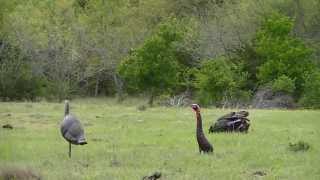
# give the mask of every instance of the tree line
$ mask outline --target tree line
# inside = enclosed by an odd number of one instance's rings
[[[318,30],[320,25],[320,2],[316,0],[305,2],[301,0],[288,0],[279,2],[275,0],[260,1],[232,0],[169,0],[160,1],[152,0],[48,0],[44,1],[34,0],[23,1],[14,0],[10,1],[0,1],[0,96],[2,100],[36,100],[40,98],[59,100],[76,96],[117,96],[121,101],[127,94],[136,95],[143,94],[149,96],[149,104],[153,104],[154,98],[164,95],[172,96],[186,92],[190,92],[194,98],[207,105],[235,104],[250,101],[259,88],[270,88],[273,92],[287,94],[293,97],[296,103],[303,107],[320,107],[320,78],[319,63],[320,35]]]

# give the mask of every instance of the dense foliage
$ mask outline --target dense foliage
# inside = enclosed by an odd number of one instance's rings
[[[0,81],[0,98],[6,100],[35,100],[39,97],[56,100],[78,96],[118,95],[123,98],[126,93],[136,95],[142,93],[150,95],[150,104],[157,95],[178,95],[186,92],[201,100],[203,104],[230,105],[249,101],[260,87],[269,86],[275,92],[280,92],[293,96],[295,101],[304,106],[311,107],[319,107],[318,103],[310,101],[315,93],[317,74],[319,70],[320,44],[319,26],[320,22],[320,2],[316,0],[305,1],[299,0],[286,0],[282,1],[270,0],[259,2],[252,0],[229,1],[205,0],[198,1],[166,0],[161,1],[151,0],[146,1],[138,0],[99,0],[95,1],[85,0],[49,0],[43,1],[35,0],[23,1],[14,0],[10,1],[0,1],[0,48],[1,64]]]
[[[232,60],[241,62],[244,64],[244,68],[249,74],[247,84],[247,88],[253,90],[259,87],[270,87],[276,93],[278,92],[291,95],[298,101],[303,95],[303,93],[309,93],[305,86],[310,80],[306,78],[315,75],[311,72],[317,72],[319,70],[312,56],[313,50],[302,40],[293,34],[294,26],[293,28],[294,23],[293,19],[278,13],[272,13],[263,20],[261,26],[257,31],[255,36],[252,40],[250,44],[246,44],[243,48],[236,51],[236,57]]]
[[[311,72],[314,67],[310,57],[312,52],[310,48],[306,47],[305,43],[304,43],[299,39],[290,34],[293,29],[293,21],[289,18],[285,16],[277,14],[273,14],[265,20],[263,24],[261,29],[257,32],[257,36],[254,42],[255,50],[261,59],[262,65],[258,67],[258,80],[262,83],[267,83],[271,82],[274,83],[279,84],[282,78],[287,78],[288,81],[293,82],[293,85],[289,85],[287,90],[282,89],[289,92],[295,91],[296,95],[300,95],[304,81],[304,74]]]
[[[295,81],[287,76],[285,75],[283,75],[274,80],[272,86],[272,90],[275,92],[282,92],[292,94],[295,90]]]
[[[238,67],[227,60],[223,58],[217,58],[219,59],[214,59],[202,62],[202,66],[196,74],[196,86],[199,90],[198,95],[202,104],[220,103],[224,100],[242,99],[239,93],[243,84],[246,79],[246,73],[239,73],[237,70]]]
[[[135,89],[140,92],[147,92],[151,96],[149,102],[152,106],[153,97],[171,89],[178,84],[178,72],[181,71],[182,66],[180,64],[176,55],[178,50],[177,48],[177,44],[182,41],[183,36],[183,32],[180,32],[179,26],[173,22],[169,22],[169,24],[163,24],[159,26],[159,31],[144,43],[143,46],[133,51],[131,55],[124,61],[120,64],[119,69],[120,74],[128,84],[128,88]]]
[[[3,41],[4,42],[0,42],[0,95],[3,99],[1,100],[20,100],[24,99],[29,100],[35,100],[36,97],[42,95],[41,89],[43,89],[42,84],[43,80],[34,74],[33,73],[30,64],[28,64],[29,60],[26,56],[23,55],[19,49]]]
[[[300,104],[305,107],[314,108],[320,108],[320,86],[320,71],[318,70],[311,74],[306,77],[306,81],[304,85],[304,92],[302,97],[300,101]]]

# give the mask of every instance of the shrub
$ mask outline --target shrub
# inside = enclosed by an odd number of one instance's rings
[[[0,52],[0,98],[11,100],[24,100],[22,99],[31,100],[35,100],[37,96],[42,96],[44,91],[44,82],[42,78],[33,74],[29,59],[17,48],[5,42],[0,42],[0,45],[2,45]]]
[[[278,14],[273,14],[265,20],[260,30],[258,30],[254,43],[256,53],[263,59],[262,65],[258,68],[258,72],[257,76],[259,81],[263,84],[272,82],[276,82],[275,86],[279,85],[284,78],[285,77],[291,79],[290,83],[293,81],[294,85],[288,85],[295,88],[289,91],[295,90],[295,93],[298,97],[302,91],[302,86],[304,83],[304,76],[306,72],[311,72],[314,66],[311,59],[312,50],[306,46],[303,41],[295,37],[290,33],[293,28],[293,21],[289,18],[285,16]]]
[[[196,81],[195,85],[199,91],[198,92],[198,97],[200,101],[203,105],[206,105],[214,103],[216,104],[224,100],[229,99],[229,100],[233,98],[235,94],[239,92],[241,85],[246,78],[246,73],[236,73],[237,66],[229,61],[223,58],[219,58],[217,59],[208,60],[202,62],[201,68],[199,70],[196,74]]]
[[[300,105],[301,105],[308,108],[320,108],[320,70],[318,70],[310,74],[305,77],[305,81],[303,94],[300,100],[299,101]]]
[[[181,42],[183,40],[184,32],[177,23],[173,18],[173,20],[163,24],[160,26],[158,32],[153,36],[145,41],[142,47],[137,49],[128,57],[123,61],[118,68],[118,71],[120,75],[126,82],[129,89],[148,93],[150,95],[149,104],[152,105],[153,101],[153,97],[170,90],[177,86],[179,79],[179,75],[182,70],[182,66],[176,55],[177,53],[176,44]]]
[[[291,94],[294,92],[295,88],[295,84],[294,80],[291,79],[285,75],[283,75],[279,77],[273,82],[272,87],[273,92],[282,92],[286,93]]]

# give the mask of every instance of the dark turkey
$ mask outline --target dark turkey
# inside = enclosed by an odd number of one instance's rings
[[[200,113],[200,109],[199,105],[195,104],[192,104],[192,109],[195,111],[196,115],[197,124],[196,131],[196,136],[199,147],[199,151],[201,154],[201,152],[205,153],[209,153],[213,152],[213,147],[209,142],[205,136],[203,131],[202,124],[202,118]]]
[[[209,129],[209,133],[218,132],[247,132],[250,126],[250,120],[246,117],[250,114],[246,111],[241,111],[237,112],[232,112],[225,115],[219,118],[218,119],[216,122],[211,125]]]
[[[60,131],[61,129],[61,133],[65,140],[67,140],[69,143],[69,157],[71,157],[71,144],[78,145],[82,145],[87,144],[84,133],[84,131],[80,122],[76,117],[70,114],[69,113],[69,102],[67,99],[65,102],[65,113],[64,118],[61,124]]]

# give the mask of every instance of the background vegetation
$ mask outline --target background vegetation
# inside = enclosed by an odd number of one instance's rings
[[[316,0],[257,0],[160,0],[44,0],[12,1],[0,0],[0,96],[2,100],[37,100],[43,98],[51,100],[59,100],[76,96],[118,96],[120,100],[129,95],[146,95],[150,97],[149,103],[153,104],[153,99],[158,96],[174,96],[186,92],[206,105],[232,105],[249,102],[261,87],[268,87],[275,91],[291,96],[295,102],[303,107],[320,108],[320,101],[315,101],[320,85],[319,73],[320,41],[320,2]]]

